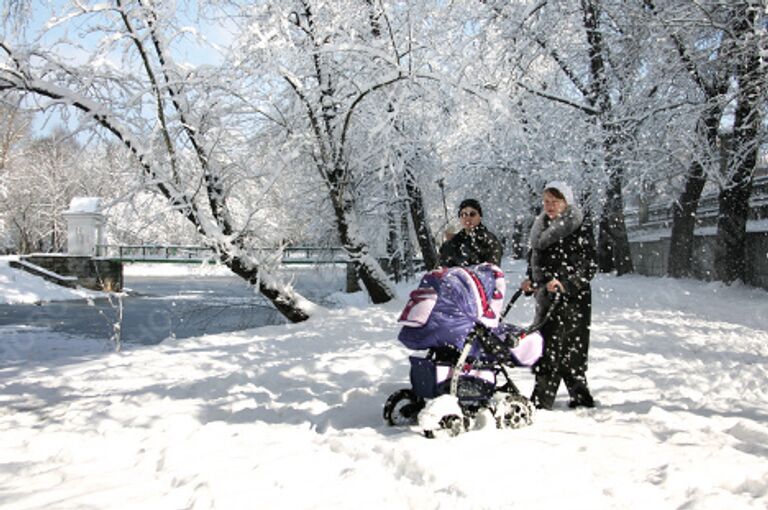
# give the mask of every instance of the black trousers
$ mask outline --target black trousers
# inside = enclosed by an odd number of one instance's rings
[[[565,384],[574,405],[591,405],[593,401],[589,391],[586,377],[591,319],[591,292],[587,289],[574,299],[561,302],[540,331],[544,339],[544,351],[542,356],[533,367],[535,378],[535,384],[531,399],[538,408],[552,409],[561,380]]]

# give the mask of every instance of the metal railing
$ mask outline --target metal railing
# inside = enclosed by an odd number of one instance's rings
[[[642,215],[638,208],[628,208],[625,212],[625,221],[627,228],[630,232],[645,229],[667,229],[671,227],[673,215],[673,207],[670,202],[650,204]],[[748,221],[768,219],[768,175],[761,175],[753,179],[752,194],[749,200],[749,206]],[[709,192],[702,195],[699,200],[696,216],[696,227],[706,227],[716,225],[719,212],[718,196],[717,192]]]
[[[97,257],[126,262],[207,263],[214,263],[218,258],[216,253],[213,249],[201,246],[179,245],[97,245]],[[296,246],[283,248],[279,263],[288,265],[309,264],[344,264],[350,262],[343,248],[336,247]],[[254,251],[263,253],[263,258],[269,258],[269,253],[276,253],[275,249],[260,248]]]
[[[146,261],[161,262],[165,261],[176,262],[194,262],[215,261],[215,250],[200,246],[166,245],[97,245],[97,257],[128,262],[137,261]]]

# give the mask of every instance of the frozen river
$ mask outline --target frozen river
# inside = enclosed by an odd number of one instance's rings
[[[129,343],[156,344],[169,337],[183,338],[213,333],[226,332],[285,322],[284,318],[262,297],[242,279],[232,276],[193,276],[156,277],[126,275],[124,284],[129,293],[123,300],[124,313],[122,329],[122,340]],[[0,326],[32,326],[73,335],[109,339],[117,310],[105,299],[98,299],[92,305],[84,301],[63,301],[40,304],[0,304]],[[322,304],[329,295],[343,289],[345,272],[326,269],[322,271],[309,271],[299,276],[295,283],[296,289],[306,297]]]

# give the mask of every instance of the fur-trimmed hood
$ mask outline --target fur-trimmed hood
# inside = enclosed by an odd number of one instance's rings
[[[539,283],[543,278],[543,274],[539,260],[541,251],[556,243],[575,232],[581,227],[584,217],[583,213],[579,207],[575,205],[568,205],[561,215],[552,220],[543,212],[536,218],[530,232],[529,243],[531,251],[531,259],[530,263],[533,279],[533,281]]]

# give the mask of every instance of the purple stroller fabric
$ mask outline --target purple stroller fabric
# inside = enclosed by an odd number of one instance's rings
[[[411,299],[400,317],[401,330],[397,338],[407,347],[414,350],[423,350],[446,346],[451,346],[461,350],[469,333],[477,323],[485,324],[498,338],[504,338],[515,326],[499,323],[505,288],[504,276],[500,268],[491,264],[481,264],[476,266],[447,268],[432,271],[424,275],[417,289],[411,293]],[[519,365],[530,365],[540,357],[543,343],[539,334],[527,335],[512,352],[511,361]],[[478,345],[474,345],[470,355],[477,357],[483,353]]]
[[[487,298],[494,295],[503,299],[503,293],[495,292],[499,274],[503,282],[503,274],[499,268],[490,264],[482,264],[477,266],[446,268],[429,272],[423,276],[418,289],[411,294],[412,300],[419,294],[424,294],[423,289],[433,289],[436,295],[436,299],[425,323],[421,326],[404,325],[397,338],[410,349],[420,350],[450,345],[462,350],[466,336],[488,311],[479,309],[483,300],[477,298],[478,294],[483,294]],[[400,324],[410,324],[407,317],[409,311],[418,307],[409,302],[400,319]],[[492,327],[498,324],[498,312],[491,310],[495,317],[495,324],[486,324]],[[493,318],[485,317],[485,321],[493,321]]]

